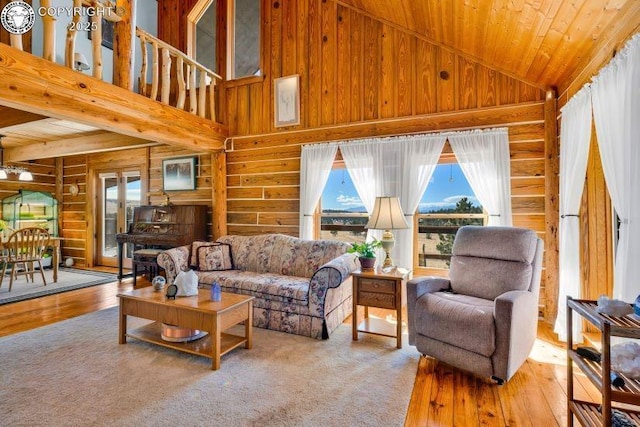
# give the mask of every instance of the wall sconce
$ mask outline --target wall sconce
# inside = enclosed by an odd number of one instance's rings
[[[90,69],[89,63],[88,62],[86,58],[82,53],[78,52],[74,53],[74,69],[78,71],[85,71]]]

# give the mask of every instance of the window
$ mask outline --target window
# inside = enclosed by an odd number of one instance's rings
[[[188,16],[189,23],[188,32],[188,54],[198,62],[212,71],[217,72],[216,50],[217,42],[217,1],[213,0],[200,0],[194,7]]]
[[[230,10],[229,16],[234,18],[229,20],[230,24],[228,58],[228,78],[233,79],[250,76],[256,76],[261,75],[260,64],[260,0],[229,0]]]
[[[228,21],[226,53],[227,57],[227,80],[250,76],[261,75],[260,62],[260,0],[228,0],[227,16],[229,17]],[[214,0],[199,0],[188,15],[189,26],[187,32],[187,53],[198,62],[216,73],[221,74],[221,70],[218,70],[217,52],[221,51],[218,47],[218,43],[224,43],[223,39],[218,41],[218,14],[222,13],[219,2]]]
[[[365,226],[368,220],[367,212],[359,197],[349,174],[344,167],[332,169],[321,198],[320,238],[325,239],[337,240],[349,242],[364,242],[366,235]]]
[[[461,169],[457,163],[438,164],[422,198],[415,217],[417,224],[415,229],[417,245],[416,249],[419,268],[449,269],[453,241],[457,230],[464,225],[485,225],[487,218],[482,208]],[[368,218],[365,207],[359,197],[348,171],[341,164],[332,170],[321,197],[320,206],[320,238],[350,242],[364,242],[367,233],[365,228]]]
[[[418,227],[416,228],[417,236],[418,267],[448,269],[451,256],[451,250],[455,234],[462,225],[484,225],[486,217],[469,184],[460,167],[457,163],[438,165],[424,194],[419,205],[417,215]]]

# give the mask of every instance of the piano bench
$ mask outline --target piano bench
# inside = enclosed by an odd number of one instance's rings
[[[133,258],[132,262],[133,272],[133,287],[136,288],[136,281],[138,273],[147,273],[150,281],[159,274],[159,270],[160,268],[157,263],[157,256],[164,250],[160,249],[138,249],[133,252]]]

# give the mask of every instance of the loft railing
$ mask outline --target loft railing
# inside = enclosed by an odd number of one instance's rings
[[[142,95],[189,112],[195,115],[216,121],[220,115],[217,110],[216,95],[216,86],[223,80],[220,76],[192,59],[182,52],[141,29],[136,28],[136,35],[140,42],[142,53],[138,92]],[[103,79],[102,33],[103,19],[115,23],[121,22],[122,18],[117,14],[115,0],[73,0],[69,2],[74,11],[87,6],[101,11],[89,15],[89,23],[81,21],[81,14],[74,12],[70,17],[70,21],[66,31],[64,56],[65,66],[76,70],[76,39],[78,32],[91,31],[92,51],[88,60],[92,65],[92,76],[99,79]],[[52,0],[41,0],[39,11],[43,11],[41,18],[43,22],[43,58],[55,62],[56,58],[56,18],[55,13],[59,5],[52,6]],[[10,34],[10,46],[23,51],[23,35]],[[117,40],[113,40],[115,53]],[[151,82],[147,83],[149,74]],[[41,17],[39,12],[35,17]],[[151,59],[149,66],[149,55]]]
[[[222,79],[219,75],[198,63],[176,48],[160,40],[141,29],[137,28],[136,34],[140,41],[142,53],[142,63],[139,80],[139,93],[157,101],[159,93],[161,102],[183,110],[188,99],[189,104],[186,110],[201,117],[215,120],[216,114],[215,87]],[[151,84],[147,83],[149,71],[148,56],[151,51]]]

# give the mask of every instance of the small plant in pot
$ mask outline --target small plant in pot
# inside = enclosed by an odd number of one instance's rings
[[[381,242],[375,238],[372,242],[352,243],[352,247],[348,251],[349,253],[353,253],[357,254],[359,259],[362,270],[373,270],[375,265],[376,259],[375,250],[381,247]]]

